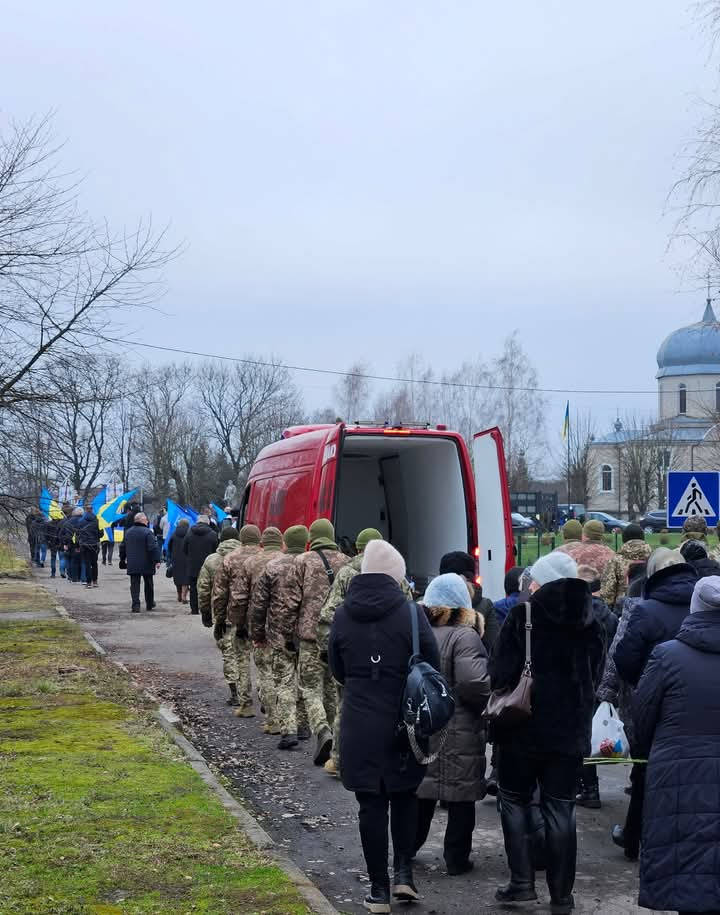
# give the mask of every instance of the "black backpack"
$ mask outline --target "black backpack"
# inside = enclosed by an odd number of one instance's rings
[[[427,765],[437,757],[446,738],[448,725],[455,711],[455,701],[445,678],[421,657],[419,641],[418,606],[414,603],[409,603],[412,629],[412,655],[408,664],[408,673],[403,692],[401,716],[410,744],[417,761],[423,765]],[[418,742],[427,743],[430,737],[441,732],[441,743],[429,757]]]

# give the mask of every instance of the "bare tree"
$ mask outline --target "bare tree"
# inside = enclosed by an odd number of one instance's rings
[[[596,433],[596,426],[590,414],[575,412],[570,421],[568,436],[561,463],[563,480],[569,481],[570,489],[567,499],[568,503],[577,503],[587,506],[594,496],[597,488],[597,468],[592,448]]]
[[[213,437],[227,458],[236,480],[242,481],[248,472],[258,452],[266,445],[277,439],[285,427],[299,421],[302,415],[301,398],[288,370],[281,363],[272,361],[265,363],[257,358],[231,367],[209,363],[200,368],[196,380],[198,395],[204,416]]]
[[[363,361],[356,361],[350,367],[347,374],[343,376],[333,388],[333,392],[337,408],[337,414],[345,419],[349,423],[371,419],[369,413],[370,399],[372,391],[372,383],[368,377],[369,365]]]
[[[645,418],[630,414],[623,419],[623,426],[626,431],[625,439],[617,445],[621,471],[624,480],[627,509],[631,517],[646,513],[656,501],[663,507],[665,474],[673,467],[675,460],[673,449],[673,430],[668,427],[660,427]]]
[[[158,295],[160,271],[174,252],[163,250],[163,233],[155,233],[151,225],[139,224],[134,230],[115,233],[105,224],[97,225],[79,209],[77,199],[78,182],[60,169],[58,148],[53,142],[48,118],[13,127],[0,136],[0,408],[9,409],[18,403],[46,402],[54,397],[50,374],[54,361],[85,350],[90,343],[112,332],[122,308],[146,305]]]

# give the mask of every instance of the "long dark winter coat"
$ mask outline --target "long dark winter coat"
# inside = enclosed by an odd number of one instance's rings
[[[689,611],[690,601],[697,579],[696,571],[691,565],[683,563],[667,567],[658,571],[645,582],[642,599],[637,602],[630,617],[623,638],[618,641],[614,653],[614,662],[619,676],[631,686],[636,685],[655,646],[675,636]]]
[[[183,549],[187,559],[187,574],[190,579],[197,579],[205,559],[211,554],[215,552],[218,542],[218,535],[207,523],[197,523],[191,527],[184,541]]]
[[[155,574],[155,564],[160,562],[161,557],[156,538],[151,529],[140,523],[135,523],[125,531],[124,538],[120,545],[120,560],[127,563],[127,575],[139,574],[143,575]]]
[[[643,819],[639,905],[651,909],[705,912],[720,910],[720,611],[710,610],[688,615],[675,639],[659,645],[652,654],[635,695],[637,752],[644,756],[649,752]]]
[[[446,740],[438,758],[428,766],[427,773],[418,791],[418,797],[452,802],[481,800],[486,794],[485,780],[486,760],[485,754],[486,730],[482,716],[490,691],[486,648],[476,629],[473,611],[433,607],[425,608],[438,644],[441,661],[440,669],[448,682],[456,702],[455,713],[449,724]],[[430,744],[431,751],[435,751],[437,740],[433,738]]]
[[[383,785],[388,792],[413,791],[419,786],[426,769],[417,763],[405,739],[398,738],[401,699],[412,651],[411,620],[408,601],[395,581],[387,575],[365,573],[356,576],[350,583],[344,603],[337,608],[329,636],[328,653],[330,668],[335,679],[344,686],[340,754],[343,761],[341,772],[344,788],[356,792],[380,793]],[[426,617],[418,611],[421,655],[437,669],[440,663],[438,647]],[[371,656],[380,654],[379,664],[372,664]]]
[[[189,584],[188,571],[188,557],[184,550],[184,543],[187,537],[189,528],[184,527],[177,527],[173,533],[168,543],[167,555],[172,568],[172,576],[175,587],[185,586]]]
[[[511,726],[493,726],[493,741],[518,753],[578,758],[589,756],[592,718],[595,706],[595,691],[603,668],[606,648],[604,632],[594,616],[591,596],[587,584],[579,579],[562,579],[546,584],[531,596],[532,632],[532,715],[527,721]],[[525,603],[512,607],[502,627],[489,663],[493,690],[517,686],[525,661]]]

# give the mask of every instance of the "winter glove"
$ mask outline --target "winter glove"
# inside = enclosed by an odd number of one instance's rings
[[[201,617],[202,623],[205,627],[210,628],[213,626],[211,613],[207,611],[201,611]]]
[[[216,641],[219,641],[223,639],[226,633],[226,622],[221,621],[214,624],[213,634]]]
[[[126,560],[122,559],[121,559],[119,563],[119,569],[124,570],[128,569],[127,568],[127,564]]]

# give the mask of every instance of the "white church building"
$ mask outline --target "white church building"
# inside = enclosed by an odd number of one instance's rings
[[[658,459],[658,479],[662,478],[667,470],[720,470],[720,326],[709,298],[701,321],[674,331],[662,343],[657,353],[658,409],[657,421],[651,428]],[[623,452],[629,442],[642,442],[642,437],[637,431],[624,428],[622,421],[618,419],[612,432],[594,441],[591,447],[594,490],[590,495],[588,508],[627,519],[628,511]],[[651,508],[665,507],[664,494],[661,490]]]

